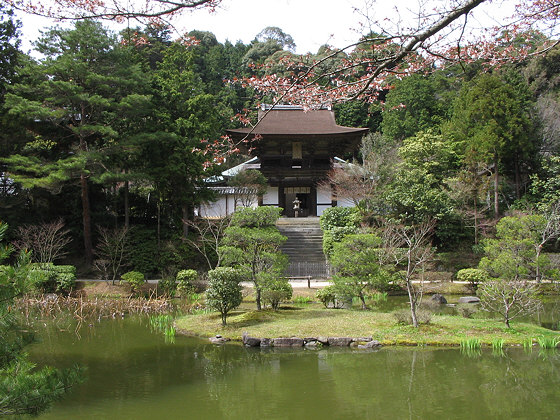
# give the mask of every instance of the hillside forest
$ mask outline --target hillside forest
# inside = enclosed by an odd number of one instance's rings
[[[200,230],[193,229],[197,205],[213,198],[204,180],[248,158],[224,138],[225,130],[256,122],[256,108],[262,103],[288,103],[261,89],[250,81],[297,73],[297,67],[320,62],[313,71],[326,74],[342,62],[375,53],[371,43],[362,43],[352,50],[323,60],[333,52],[327,45],[308,55],[295,55],[293,38],[278,28],[265,28],[249,43],[219,42],[212,33],[194,30],[177,40],[168,26],[152,24],[115,33],[96,20],[75,21],[70,27],[53,27],[43,32],[28,55],[20,50],[19,24],[8,9],[1,9],[0,32],[0,219],[10,226],[5,239],[24,249],[31,245],[38,230],[54,229],[64,240],[63,251],[50,259],[76,266],[83,275],[99,276],[104,244],[123,233],[129,246],[123,267],[154,277],[181,269],[206,267],[205,257],[193,245]],[[328,182],[358,205],[363,224],[376,226],[389,219],[411,224],[435,219],[434,245],[441,251],[476,253],[482,238],[494,236],[497,222],[506,214],[547,213],[560,198],[560,47],[556,46],[544,54],[530,55],[522,61],[491,65],[482,59],[461,62],[445,67],[432,64],[410,74],[396,73],[387,78],[374,97],[332,102],[338,124],[371,129],[358,151],[342,158],[353,164],[345,172],[333,171]],[[537,31],[522,39],[503,36],[504,49],[520,44],[529,51],[537,51],[548,39]],[[354,78],[368,70],[356,68]]]

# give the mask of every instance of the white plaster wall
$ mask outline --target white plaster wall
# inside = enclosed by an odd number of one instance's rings
[[[217,201],[210,203],[205,203],[200,206],[199,216],[205,218],[220,218],[226,216],[226,209],[228,208],[226,205],[226,201],[230,197],[226,196],[220,196]],[[233,209],[233,202],[231,205],[231,209]]]
[[[329,203],[331,203],[332,200],[331,189],[327,187],[319,187],[317,190],[317,203],[320,204],[325,205]]]
[[[332,207],[332,205],[317,205],[317,216],[321,216],[325,210]]]
[[[338,197],[337,204],[338,207],[355,207],[355,206],[354,202],[350,199],[342,197]]]
[[[278,198],[278,187],[268,187],[266,192],[263,197],[263,205],[274,205],[278,206],[279,205]]]

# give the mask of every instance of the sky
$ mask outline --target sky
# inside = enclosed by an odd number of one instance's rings
[[[297,53],[316,52],[322,44],[327,44],[342,47],[359,39],[358,27],[359,15],[354,11],[354,7],[362,7],[363,0],[224,0],[219,9],[212,13],[205,9],[185,14],[172,23],[181,31],[202,30],[213,32],[221,43],[228,39],[234,43],[239,40],[248,44],[264,27],[277,26],[295,39]],[[18,14],[23,23],[22,32],[24,36],[23,50],[27,52],[32,48],[31,41],[37,39],[40,30],[55,25],[55,21],[34,16]],[[137,26],[135,22],[131,21],[130,26]],[[120,29],[125,26],[115,27]]]
[[[394,17],[388,24],[396,24],[394,8],[395,0],[223,0],[216,12],[212,13],[205,9],[184,13],[173,23],[181,33],[196,29],[209,31],[215,34],[219,41],[223,42],[227,39],[234,43],[239,40],[248,44],[264,27],[273,26],[281,28],[284,32],[292,36],[296,44],[296,52],[301,54],[309,52],[315,53],[321,45],[328,44],[335,47],[344,47],[358,40],[364,29],[359,23],[365,21],[362,13],[367,9],[366,4],[373,4],[368,13],[373,19],[381,19],[386,16]],[[43,18],[19,14],[23,24],[23,49],[26,53],[32,48],[31,41],[37,39],[40,29],[52,26],[57,22]],[[495,0],[489,5],[491,12],[481,10],[477,15],[477,19],[482,20],[484,25],[492,24],[492,15],[503,14],[506,6],[514,2]],[[407,7],[414,7],[422,2],[406,2],[401,7],[401,16],[407,13]],[[137,26],[137,22],[131,21],[129,26]],[[126,26],[112,27],[118,31]]]

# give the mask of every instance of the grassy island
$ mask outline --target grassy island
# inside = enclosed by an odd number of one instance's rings
[[[471,319],[449,315],[433,315],[429,324],[421,325],[417,328],[407,325],[398,324],[392,313],[356,310],[326,309],[318,304],[282,306],[278,311],[267,310],[257,311],[244,305],[229,316],[227,326],[222,327],[219,313],[207,313],[183,316],[175,321],[179,332],[205,337],[210,337],[218,334],[233,340],[240,340],[244,332],[255,337],[365,337],[369,336],[385,345],[402,345],[459,346],[461,342],[473,338],[479,339],[483,345],[490,345],[497,340],[503,339],[505,345],[526,345],[529,340],[536,342],[537,337],[553,338],[559,337],[559,333],[530,323],[516,322],[512,323],[512,328],[507,328],[503,322],[498,319]]]

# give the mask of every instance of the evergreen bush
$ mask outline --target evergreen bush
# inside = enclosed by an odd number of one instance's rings
[[[478,284],[489,280],[488,272],[482,269],[471,268],[468,268],[457,271],[457,281],[468,282],[473,291],[476,291]]]
[[[35,288],[42,293],[59,293],[68,294],[75,288],[76,272],[75,266],[69,265],[55,265],[52,263],[31,263],[31,269],[32,275],[35,280]]]
[[[145,282],[145,278],[144,274],[136,271],[129,271],[131,272],[124,273],[121,277],[122,280],[129,284],[132,294],[138,295],[141,290],[142,286]]]
[[[356,233],[360,219],[359,211],[355,208],[337,207],[331,207],[324,211],[320,218],[320,225],[323,232],[323,251],[327,258],[330,259],[334,245],[334,243],[342,241],[345,236]]]
[[[261,273],[259,281],[261,281],[263,286],[262,295],[264,303],[270,305],[273,310],[278,310],[280,303],[290,300],[293,293],[293,289],[286,277],[276,277],[272,274],[266,273]]]
[[[206,295],[206,303],[209,308],[216,310],[221,314],[222,323],[225,327],[227,320],[227,314],[232,310],[238,307],[242,301],[242,288],[239,283],[242,279],[242,275],[239,270],[229,267],[219,267],[208,272],[209,282],[209,286]]]
[[[337,292],[335,286],[327,286],[321,289],[316,292],[316,297],[327,309],[329,306],[329,304],[332,304],[334,308],[336,306]]]
[[[196,285],[198,277],[197,271],[192,269],[188,269],[186,270],[182,270],[178,272],[176,277],[177,285],[177,289],[183,298],[197,291]]]

